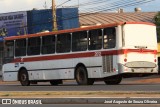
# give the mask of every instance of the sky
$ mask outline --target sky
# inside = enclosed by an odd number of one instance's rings
[[[0,0],[0,13],[14,12],[19,11],[23,11],[32,10],[34,8],[40,9],[44,9],[44,7],[45,1],[46,1],[47,5],[47,8],[50,8],[52,3],[52,0],[6,0]],[[143,10],[141,11],[147,12],[147,11],[151,12],[160,11],[160,5],[159,7],[160,1],[160,0],[154,0],[156,1],[152,1],[152,2],[141,5],[131,6],[133,7],[124,8],[124,11],[132,11],[130,12],[134,11],[134,8],[137,7],[139,7]],[[87,1],[91,1],[93,0],[72,0],[68,2],[63,5],[64,6],[69,6],[73,5],[78,4],[78,1],[81,3],[83,3]],[[56,4],[59,5],[63,3],[68,0],[56,0]],[[107,3],[107,0],[106,1]]]

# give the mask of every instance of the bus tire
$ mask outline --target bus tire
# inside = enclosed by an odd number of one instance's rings
[[[86,68],[83,66],[79,66],[76,70],[75,74],[75,78],[79,86],[80,85],[93,85],[94,83],[94,79],[89,79],[88,76]]]
[[[108,79],[104,81],[106,85],[117,85],[121,82],[122,78],[122,76],[115,76],[111,78],[108,78]]]
[[[60,84],[63,84],[63,81],[61,80],[51,80],[50,83],[52,86],[56,86]]]
[[[22,86],[29,86],[30,84],[29,77],[27,71],[28,70],[23,69],[21,70],[20,70],[19,74],[20,72],[19,76],[19,80]]]

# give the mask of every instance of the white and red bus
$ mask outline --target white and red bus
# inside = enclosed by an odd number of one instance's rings
[[[22,86],[27,86],[31,83],[49,81],[51,85],[55,85],[62,84],[62,80],[68,80],[75,79],[79,85],[92,85],[96,81],[103,81],[107,84],[119,84],[123,77],[129,77],[142,75],[146,75],[158,73],[157,58],[157,44],[156,27],[154,24],[146,22],[122,22],[110,24],[94,26],[90,27],[73,29],[44,33],[34,34],[19,36],[5,37],[5,55],[3,69],[3,81],[20,81]]]

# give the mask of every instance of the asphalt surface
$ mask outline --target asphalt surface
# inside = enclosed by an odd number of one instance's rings
[[[22,86],[18,83],[20,82],[9,84],[0,84],[0,91],[160,91],[160,83],[155,83],[143,84],[131,83],[131,81],[140,79],[142,78],[133,78],[129,79],[123,79],[123,81],[118,85],[105,85],[104,82],[97,82],[93,85],[87,86],[80,86],[74,81],[65,81],[64,84],[57,86],[51,86],[48,82],[44,83],[39,83],[35,85],[27,86]]]
[[[70,85],[53,86],[45,85],[41,86],[43,85],[28,86],[12,85],[0,85],[0,91],[160,91],[160,84],[146,84],[148,85],[143,84],[133,85],[134,84],[128,85],[128,84],[112,85],[106,85],[102,84],[104,85],[100,85],[86,86]]]

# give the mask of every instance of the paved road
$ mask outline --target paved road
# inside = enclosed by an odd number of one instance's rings
[[[131,83],[127,82],[132,80],[128,79],[124,79],[121,84],[117,85],[105,85],[104,82],[97,82],[93,85],[89,86],[78,86],[76,82],[74,81],[64,82],[64,84],[62,85],[56,86],[52,86],[48,83],[41,83],[37,85],[26,86],[22,86],[18,83],[14,84],[0,84],[0,91],[98,91],[102,90],[107,91],[160,91],[160,84],[154,84],[156,83],[148,84],[141,84]]]
[[[143,85],[145,84],[140,85],[142,84],[136,85],[128,85],[124,84],[118,85],[102,85],[104,84],[100,85],[86,86],[69,85],[55,86],[44,85],[38,86],[40,85],[36,86],[37,85],[33,86],[31,86],[25,87],[27,86],[13,85],[0,85],[0,91],[98,91],[102,90],[107,91],[160,91],[160,84],[151,84]]]

